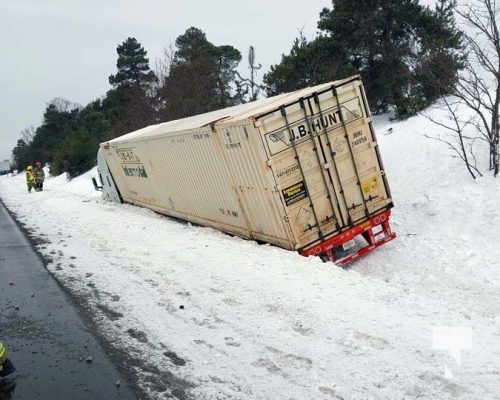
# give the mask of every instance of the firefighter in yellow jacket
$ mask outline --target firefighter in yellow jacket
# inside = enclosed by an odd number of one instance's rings
[[[43,191],[43,185],[45,177],[45,174],[40,161],[35,162],[35,169],[34,167],[33,173],[35,180],[35,190],[38,191]]]
[[[8,359],[7,354],[6,348],[4,346],[2,342],[0,342],[0,378],[6,377],[8,375],[12,374],[15,370],[15,368],[10,360]]]
[[[35,187],[35,178],[33,173],[33,169],[31,165],[26,168],[26,180],[28,191],[29,192],[31,192],[31,189]]]
[[[17,373],[15,373],[16,369],[11,361],[7,356],[7,352],[2,342],[0,342],[0,399],[11,399],[11,396],[16,386]]]
[[[7,353],[5,348],[2,342],[0,342],[0,371],[3,371],[3,365],[4,363],[7,359]]]

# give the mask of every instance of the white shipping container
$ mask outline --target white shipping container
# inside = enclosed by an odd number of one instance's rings
[[[363,86],[359,75],[349,78],[209,113],[147,127],[101,144],[99,170],[111,175],[123,201],[152,209],[161,213],[211,227],[246,238],[264,241],[292,250],[298,250],[305,254],[319,254],[346,241],[388,219],[392,201],[380,157]],[[383,225],[384,242],[394,237],[388,226]]]

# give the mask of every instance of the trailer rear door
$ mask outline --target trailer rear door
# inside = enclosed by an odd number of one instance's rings
[[[327,239],[365,221],[372,216],[391,206],[390,196],[377,148],[374,134],[360,79],[354,79],[337,86],[333,85],[321,91],[310,94],[259,117],[258,123],[269,158],[269,164],[272,170],[286,210],[286,217],[296,239],[298,250]]]

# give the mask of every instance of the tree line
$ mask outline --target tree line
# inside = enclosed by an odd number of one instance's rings
[[[378,0],[353,2],[349,0],[332,0],[332,7],[320,11],[318,24],[319,34],[311,41],[300,34],[291,47],[289,54],[282,54],[281,61],[264,74],[262,83],[256,82],[256,73],[262,66],[256,62],[255,48],[248,49],[248,77],[243,77],[237,70],[242,60],[242,52],[230,45],[217,45],[210,42],[203,31],[195,27],[189,28],[170,45],[164,48],[164,53],[152,70],[146,51],[136,38],[130,37],[117,46],[117,72],[109,77],[110,88],[105,95],[82,107],[62,99],[53,99],[46,108],[41,127],[24,129],[13,152],[14,168],[21,169],[37,160],[50,163],[50,172],[54,175],[66,172],[70,179],[94,167],[99,143],[152,124],[178,119],[254,100],[262,94],[270,96],[346,77],[353,74],[361,74],[374,112],[385,112],[392,106],[398,119],[414,115],[443,96],[453,93],[458,81],[459,73],[466,65],[463,34],[456,26],[454,15],[457,0],[438,0],[434,9],[419,5],[418,0]]]

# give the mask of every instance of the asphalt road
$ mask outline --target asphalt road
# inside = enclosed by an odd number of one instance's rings
[[[0,339],[7,348],[9,355],[17,370],[18,375],[15,388],[8,393],[0,393],[0,400],[6,399],[29,400],[41,399],[54,400],[60,399],[87,400],[139,399],[139,397],[106,353],[90,329],[88,329],[69,298],[46,269],[28,240],[0,201]]]

